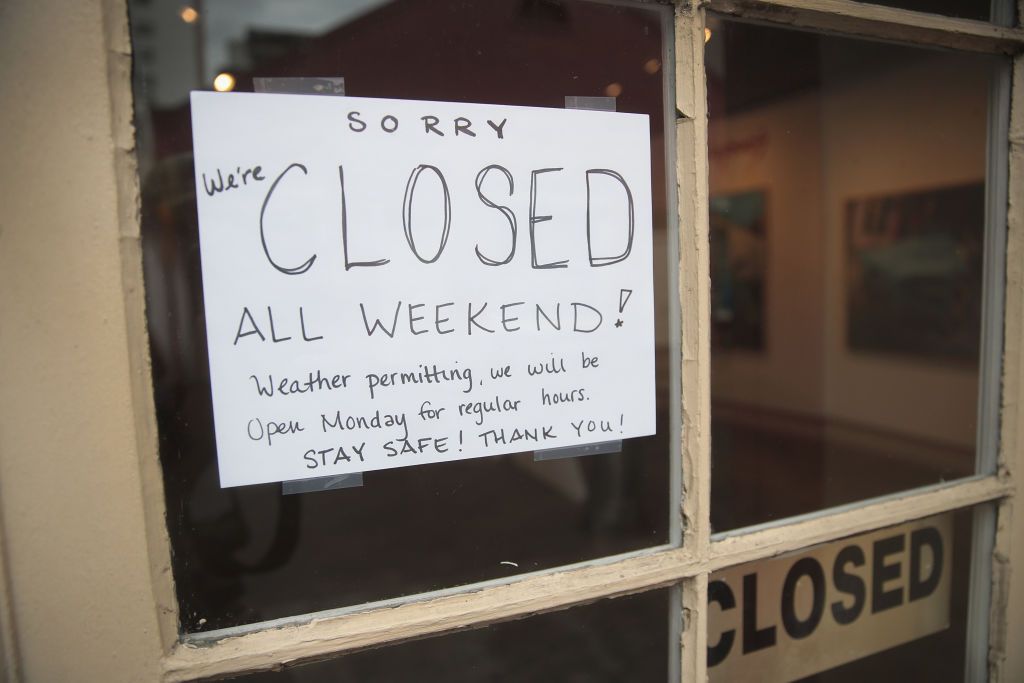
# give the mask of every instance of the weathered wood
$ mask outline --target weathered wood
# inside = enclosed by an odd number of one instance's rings
[[[667,549],[518,578],[508,582],[466,587],[457,592],[405,602],[394,601],[357,612],[309,614],[308,621],[286,624],[207,642],[177,645],[164,661],[165,681],[177,681],[271,669],[302,661],[504,621],[665,586],[687,579],[684,583],[683,678],[704,673],[703,653],[706,646],[706,595],[708,571],[770,557],[879,528],[1005,497],[1013,487],[998,477],[985,477],[880,499],[862,506],[852,505],[831,514],[819,513],[714,541],[705,557],[684,549]]]
[[[698,557],[705,558],[710,542],[710,272],[708,197],[708,144],[707,97],[704,67],[704,12],[680,6],[676,12],[675,51],[676,110],[681,114],[676,123],[676,149],[679,240],[680,246],[678,296],[681,313],[681,366],[682,426],[681,439],[683,547]],[[701,574],[684,584],[681,676],[684,681],[703,681],[706,677],[706,606],[707,574]]]
[[[867,503],[854,503],[818,513],[814,513],[714,537],[710,552],[705,566],[711,571],[724,567],[774,556],[837,539],[945,512],[999,499],[1013,493],[1013,484],[1003,477],[980,477],[940,484],[905,493],[882,497]]]
[[[109,83],[114,169],[117,180],[117,204],[122,287],[124,299],[126,332],[129,341],[126,351],[129,360],[134,428],[139,468],[153,598],[163,647],[169,650],[176,641],[178,634],[177,605],[171,568],[171,547],[167,528],[162,469],[159,463],[158,439],[143,277],[140,211],[141,193],[135,144],[134,115],[132,97],[132,53],[126,7],[118,0],[104,0],[103,7],[105,41],[107,46],[107,78]]]
[[[322,658],[336,652],[345,652],[524,617],[532,614],[560,609],[608,597],[621,596],[674,583],[685,573],[695,571],[695,561],[684,557],[683,551],[675,549],[631,557],[615,562],[531,576],[480,589],[472,587],[465,592],[333,617],[318,617],[307,623],[260,631],[223,639],[205,646],[178,645],[165,661],[165,678],[170,682],[235,673],[270,669],[298,661]]]
[[[1024,450],[1021,440],[1021,426],[1024,422],[1024,292],[1024,98],[1024,57],[1016,57],[1013,66],[1010,116],[1006,264],[1006,283],[999,473],[1013,483],[1013,492],[1017,500],[1024,491],[1019,477]],[[1024,679],[1024,654],[1019,647],[1007,647],[1011,643],[1019,643],[1024,634],[1024,546],[1021,540],[1021,531],[1024,527],[1024,507],[1016,500],[1007,500],[999,506],[993,561],[992,595],[989,626],[989,672],[991,681],[1018,681]]]
[[[703,6],[718,13],[818,31],[839,33],[873,39],[988,53],[1018,54],[1024,46],[1024,31],[981,22],[897,9],[844,0],[705,0]]]

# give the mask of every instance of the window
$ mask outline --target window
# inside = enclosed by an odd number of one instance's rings
[[[168,680],[244,675],[274,680],[271,669],[329,659],[294,671],[296,680],[420,665],[448,647],[487,653],[489,640],[506,637],[548,670],[614,678],[627,668],[655,680],[716,678],[707,651],[723,634],[721,576],[938,515],[952,518],[950,629],[939,636],[952,680],[985,678],[995,524],[1012,485],[999,467],[1011,55],[1024,43],[1018,30],[1001,27],[1002,7],[985,23],[840,1],[818,10],[787,0],[712,0],[704,5],[617,1],[363,2],[277,15],[210,0],[187,19],[178,7],[129,1],[136,53],[135,96],[148,326],[176,609],[165,618]],[[623,442],[621,451],[560,461],[535,460],[529,453],[372,473],[359,487],[286,495],[279,484],[224,490],[217,488],[198,259],[187,90],[212,87],[219,75],[222,89],[250,90],[255,77],[342,76],[347,95],[564,107],[565,96],[614,97],[616,109],[651,116],[658,434]],[[913,642],[887,654],[823,666],[830,680],[854,680],[915,655]],[[554,639],[569,632],[564,659],[545,650],[530,625]],[[618,644],[607,628],[623,619],[646,637]]]

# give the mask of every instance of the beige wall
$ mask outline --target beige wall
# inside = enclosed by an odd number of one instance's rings
[[[0,138],[2,145],[0,220],[0,507],[13,617],[24,681],[143,681],[157,678],[160,649],[145,539],[130,380],[118,221],[104,12],[99,2],[62,2],[58,0],[4,0],[0,5]]]
[[[988,85],[974,61],[965,63],[962,56],[939,53],[909,67],[882,73],[876,78],[833,91],[822,99],[824,202],[828,240],[826,255],[829,273],[843,274],[844,245],[843,204],[847,198],[914,191],[981,180],[985,175],[985,139]],[[974,446],[977,396],[977,370],[957,365],[850,352],[846,345],[844,281],[839,276],[825,279],[830,315],[826,322],[826,413],[846,420],[964,446]],[[902,114],[896,117],[887,114],[889,106]]]
[[[830,418],[967,447],[975,442],[976,371],[969,367],[851,351],[846,344],[843,205],[850,198],[906,192],[979,180],[984,177],[987,82],[979,77],[977,63],[964,64],[958,55],[936,54],[909,67],[883,71],[876,77],[796,96],[712,124],[712,195],[759,189],[767,191],[766,348],[763,353],[737,352],[717,353],[712,366],[713,398]],[[752,147],[743,143],[763,139],[764,144]],[[735,150],[722,155],[716,148]]]
[[[763,352],[736,351],[716,354],[712,362],[712,398],[818,415],[823,402],[824,324],[824,265],[821,258],[825,241],[821,227],[820,118],[817,96],[808,94],[710,123],[711,196],[757,190],[766,192],[766,220],[765,347]]]

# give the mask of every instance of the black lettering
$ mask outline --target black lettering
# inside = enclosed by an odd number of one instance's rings
[[[457,117],[454,122],[455,134],[456,138],[461,132],[472,137],[476,137],[476,134],[471,129],[472,122],[468,119],[464,117]]]
[[[389,263],[389,259],[380,259],[369,261],[350,261],[348,244],[349,244],[348,234],[347,205],[343,165],[339,165],[338,168],[341,193],[341,225],[343,252],[345,270],[347,271],[355,267],[370,267],[381,266]]]
[[[223,179],[221,175],[221,172],[218,168],[218,178],[216,181],[211,177],[208,183],[205,172],[202,175],[203,185],[208,196],[214,196],[215,194],[224,190]]]
[[[424,308],[425,304],[419,304],[408,305],[409,324],[410,330],[414,336],[427,333],[428,329],[415,330],[414,323],[425,319],[425,316],[418,316],[414,315],[414,309]]]
[[[747,654],[774,646],[776,642],[776,628],[771,626],[760,629],[757,626],[757,573],[743,575],[743,642],[742,653]]]
[[[388,133],[394,133],[397,129],[399,125],[398,119],[392,115],[385,115],[381,120],[380,125],[383,130]]]
[[[444,329],[441,328],[442,323],[450,322],[450,318],[446,317],[441,318],[441,310],[442,308],[454,306],[454,302],[446,302],[448,303],[440,304],[435,306],[435,328],[438,334],[442,335],[452,333],[455,331],[453,327]]]
[[[589,260],[592,267],[598,267],[610,265],[623,261],[630,255],[634,239],[635,217],[633,196],[627,183],[619,173],[609,169],[588,169],[586,173],[586,186],[587,204],[586,217],[587,241]],[[616,256],[594,257],[591,241],[591,174],[606,175],[618,181],[625,189],[628,206],[628,229],[626,246],[623,252]]]
[[[429,133],[431,132],[443,137],[444,133],[436,127],[439,122],[438,117],[431,115],[421,117],[421,119],[424,123],[425,129],[425,133]]]
[[[516,306],[521,306],[526,302],[515,302],[501,305],[501,322],[506,332],[511,332],[520,330],[520,326],[510,327],[510,323],[518,322],[519,318],[515,316],[508,316],[506,310]]]
[[[726,659],[734,643],[736,630],[730,629],[721,633],[716,644],[707,646],[707,667],[714,667]],[[735,597],[731,589],[725,582],[716,580],[708,583],[708,601],[709,605],[714,602],[718,603],[722,611],[734,609],[736,605]]]
[[[322,335],[311,337],[307,334],[303,308],[299,307],[300,326],[302,335],[304,341],[309,342],[323,339]]]
[[[836,601],[831,605],[832,616],[839,625],[846,625],[851,623],[859,617],[865,604],[865,583],[861,577],[846,571],[845,567],[849,564],[858,567],[865,565],[865,557],[863,551],[860,547],[854,545],[843,548],[837,555],[833,567],[833,582],[837,591],[853,596],[853,604],[847,607],[840,601]]]
[[[597,330],[603,321],[603,317],[599,310],[587,304],[575,302],[571,304],[573,308],[574,332],[591,333]],[[580,307],[588,309],[597,315],[597,321],[589,328],[580,327]]]
[[[514,213],[509,207],[495,203],[485,196],[482,191],[482,187],[488,173],[493,170],[499,170],[505,177],[509,187],[510,198],[514,192],[514,182],[513,177],[509,170],[499,165],[489,165],[480,171],[476,177],[475,183],[478,196],[481,202],[488,207],[496,209],[502,213],[508,223],[511,234],[511,244],[507,255],[503,260],[492,259],[482,254],[478,244],[475,249],[477,257],[483,264],[491,266],[503,265],[509,263],[515,254],[517,238],[517,221]]]
[[[494,130],[497,135],[497,139],[503,139],[503,129],[508,119],[504,119],[498,125],[494,121],[488,120],[487,122],[490,127]]]
[[[274,323],[272,315],[272,309],[269,305],[267,308],[268,313],[268,317],[271,335],[271,338],[274,343],[277,343],[289,340],[293,337],[289,336],[280,338],[277,338]]]
[[[366,130],[367,124],[360,118],[360,112],[357,111],[349,112],[347,117],[350,123],[349,124],[350,129],[355,132],[362,132]]]
[[[437,261],[445,247],[450,233],[451,213],[451,203],[449,190],[444,176],[437,167],[423,164],[416,167],[412,172],[407,183],[403,205],[403,224],[406,238],[410,248],[416,257],[423,263],[432,263]],[[426,259],[421,256],[415,245],[412,229],[412,211],[413,197],[420,174],[428,169],[437,175],[442,187],[444,202],[444,222],[442,230],[440,243],[436,252],[433,257]]]
[[[272,375],[268,376],[268,388],[264,388],[261,384],[258,378],[254,375],[250,375],[250,377],[255,383],[259,395],[264,396],[273,396],[274,391],[273,386],[273,380]]]
[[[943,542],[939,531],[934,527],[926,527],[912,532],[910,544],[910,569],[908,599],[911,602],[931,595],[937,587],[943,571]],[[928,577],[921,579],[922,561],[921,553],[924,547],[928,547],[931,551],[932,559],[931,571]]]
[[[536,318],[537,330],[540,331],[540,320],[542,316],[552,328],[556,330],[561,330],[560,309],[560,303],[556,303],[555,308],[555,320],[553,321],[543,310],[539,304],[536,305]]]
[[[295,168],[301,170],[304,175],[309,175],[306,167],[298,163],[292,163],[278,176],[272,184],[264,200],[260,213],[259,226],[260,224],[260,235],[264,253],[269,263],[276,269],[284,274],[293,275],[298,275],[307,272],[315,261],[318,255],[315,254],[302,264],[292,268],[285,267],[278,264],[272,258],[266,241],[264,221],[267,207],[274,192],[278,185],[288,172]]]
[[[476,321],[477,317],[484,312],[488,304],[484,303],[482,307],[475,313],[473,311],[473,305],[471,301],[468,305],[467,328],[467,334],[471,335],[473,326],[490,333],[494,333],[494,329],[487,328]]]
[[[239,339],[254,334],[258,335],[262,341],[265,341],[265,337],[256,324],[248,308],[244,306],[238,329],[233,345],[237,345]],[[251,329],[245,332],[242,331],[247,319],[251,328]]]
[[[872,580],[872,613],[876,613],[899,606],[903,601],[903,590],[900,586],[887,591],[883,588],[888,580],[898,579],[901,575],[901,563],[886,564],[886,558],[904,550],[904,536],[899,535],[876,541],[873,545]]]
[[[531,171],[529,226],[531,245],[531,264],[534,269],[549,269],[566,268],[569,260],[554,261],[542,264],[538,262],[536,244],[536,224],[552,220],[552,215],[537,215],[536,211],[537,199],[537,177],[544,173],[558,172],[564,170],[560,168],[544,168]]]
[[[788,635],[795,639],[801,639],[811,635],[820,622],[824,611],[825,601],[825,579],[823,570],[818,561],[810,557],[805,557],[794,563],[785,577],[781,598],[781,614],[784,627]],[[796,613],[796,589],[799,579],[806,575],[812,582],[812,605],[810,613],[805,620],[800,620]]]
[[[372,326],[368,322],[364,305],[360,302],[360,307],[364,323],[368,336],[372,336],[378,328],[390,338],[393,338],[397,325],[397,320],[402,303],[399,301],[396,305],[394,317],[392,326],[390,330],[376,317]]]

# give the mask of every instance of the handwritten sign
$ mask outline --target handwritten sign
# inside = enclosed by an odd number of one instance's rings
[[[341,474],[621,439],[655,432],[651,195],[648,118],[636,114],[363,98],[195,92],[191,100],[206,322],[221,486],[225,487]]]

